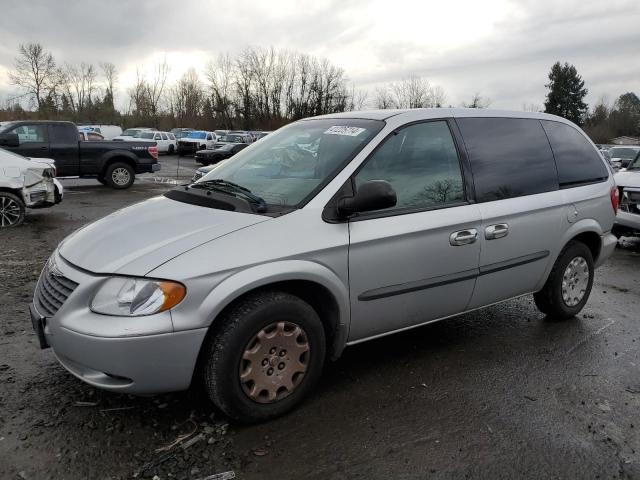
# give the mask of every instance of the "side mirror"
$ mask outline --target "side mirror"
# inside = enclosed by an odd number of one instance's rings
[[[0,146],[13,147],[18,147],[20,144],[19,138],[17,134],[13,133],[3,133],[1,134],[0,135]]]
[[[395,206],[397,202],[397,196],[389,182],[382,180],[372,180],[360,185],[354,197],[347,197],[340,199],[337,206],[338,212],[341,216],[348,216],[355,213],[364,212],[388,208]]]

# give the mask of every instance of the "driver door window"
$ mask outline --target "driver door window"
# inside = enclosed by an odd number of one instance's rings
[[[373,153],[355,177],[356,189],[369,180],[385,180],[391,184],[397,195],[397,203],[393,210],[403,210],[430,209],[463,203],[464,199],[463,181],[457,152],[453,139],[446,121],[434,121],[410,125],[399,130],[385,140],[384,144]]]
[[[17,134],[21,145],[28,143],[37,143],[46,142],[46,125],[22,125],[15,128],[12,133]]]

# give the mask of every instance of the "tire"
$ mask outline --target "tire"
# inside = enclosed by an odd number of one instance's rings
[[[103,185],[107,185],[107,182],[104,177],[97,177],[97,181]]]
[[[184,155],[183,148],[182,150],[179,146],[177,150],[178,157],[183,157]]]
[[[167,153],[169,155],[173,155],[175,150],[174,145],[169,145]]]
[[[584,244],[577,241],[572,241],[567,244],[558,257],[549,276],[542,290],[534,294],[534,300],[538,309],[552,319],[563,320],[571,318],[578,314],[587,302],[592,288],[594,276],[594,264],[591,250]],[[564,284],[565,275],[569,275],[569,285]]]
[[[132,167],[125,163],[117,162],[108,166],[105,173],[105,180],[109,186],[115,189],[127,189],[134,183],[135,177],[135,173]]]
[[[16,227],[20,225],[24,222],[26,209],[24,202],[16,195],[12,193],[4,191],[0,191],[0,228],[7,228]]]
[[[210,333],[203,349],[202,379],[206,391],[213,404],[232,420],[244,423],[260,422],[282,415],[298,405],[316,384],[321,374],[325,359],[326,347],[324,328],[315,310],[308,304],[296,296],[281,291],[267,291],[251,295],[230,309]],[[297,326],[301,330],[296,339],[290,338]],[[259,333],[263,336],[261,340],[256,337]],[[240,375],[246,375],[244,382]],[[307,367],[304,372],[298,370]]]

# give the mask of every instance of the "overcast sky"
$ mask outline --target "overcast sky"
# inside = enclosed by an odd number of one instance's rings
[[[595,103],[603,94],[611,101],[628,90],[640,94],[640,0],[392,0],[312,0],[234,0],[228,1],[176,0],[3,0],[0,18],[0,100],[4,100],[15,91],[7,77],[20,43],[39,42],[52,52],[58,62],[114,62],[119,72],[118,104],[125,102],[125,91],[135,77],[137,65],[149,70],[166,55],[171,67],[171,79],[176,79],[190,67],[202,68],[207,60],[222,52],[237,52],[249,45],[279,47],[322,56],[343,69],[356,86],[372,90],[382,82],[398,80],[411,74],[426,77],[431,83],[445,88],[447,104],[458,105],[478,92],[491,100],[491,108],[522,109],[524,104],[543,105],[548,72],[554,61],[574,63],[589,89],[588,103]]]

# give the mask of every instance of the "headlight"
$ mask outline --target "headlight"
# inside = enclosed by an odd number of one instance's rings
[[[99,314],[122,316],[140,316],[149,315],[165,311],[177,305],[184,297],[187,289],[180,283],[162,280],[154,280],[139,278],[113,277],[106,281],[95,295],[91,303],[91,310]]]

